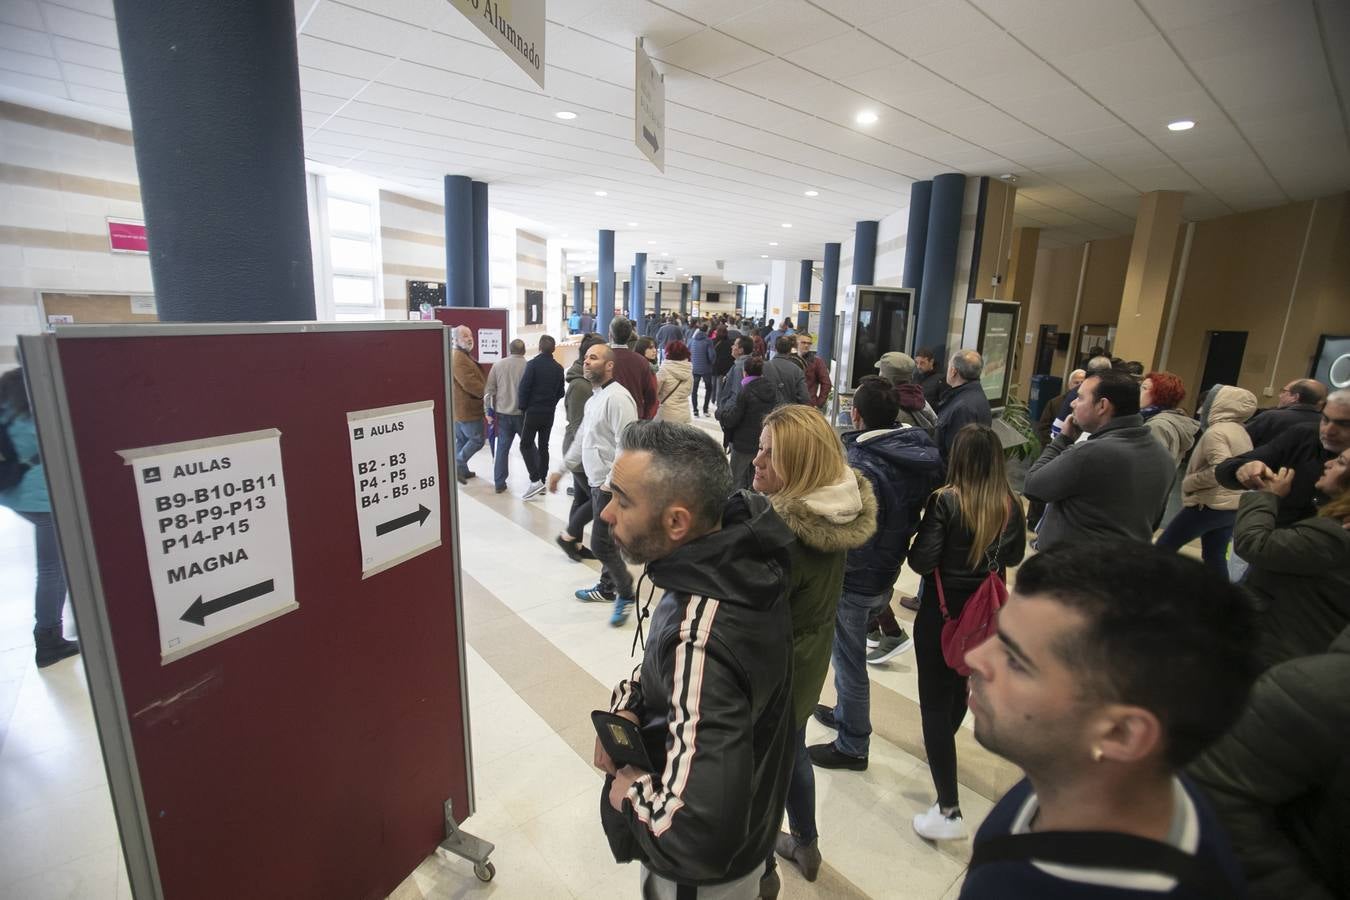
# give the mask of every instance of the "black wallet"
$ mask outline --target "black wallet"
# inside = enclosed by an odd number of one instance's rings
[[[643,771],[652,772],[654,768],[643,742],[640,730],[637,725],[627,718],[602,710],[592,711],[591,717],[601,744],[612,760],[619,766],[631,765]]]

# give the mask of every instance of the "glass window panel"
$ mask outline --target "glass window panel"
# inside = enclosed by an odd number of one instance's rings
[[[363,235],[370,235],[372,230],[371,206],[368,204],[337,198],[330,197],[328,203],[329,231]]]
[[[371,242],[366,241],[337,238],[332,238],[330,242],[332,265],[335,270],[344,270],[360,272],[371,272],[373,268],[373,255]]]
[[[333,292],[335,304],[339,306],[371,306],[375,303],[374,288],[374,279],[366,277],[336,276],[333,279]]]

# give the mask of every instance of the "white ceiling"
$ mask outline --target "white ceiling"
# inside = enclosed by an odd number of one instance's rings
[[[491,204],[571,240],[590,240],[597,228],[617,228],[619,260],[638,250],[665,251],[693,270],[710,271],[715,258],[819,258],[823,242],[846,238],[858,220],[882,217],[906,205],[910,183],[946,172],[1019,175],[1016,222],[1045,228],[1043,246],[1129,233],[1141,192],[1160,188],[1186,192],[1185,215],[1196,220],[1350,189],[1350,2],[1330,0],[547,0],[546,91],[541,91],[444,0],[296,0],[305,148],[311,161],[362,172],[428,197],[439,197],[443,174],[465,174],[491,183]],[[0,89],[125,114],[126,102],[111,0],[4,0],[0,5]],[[667,150],[663,176],[633,146],[633,41],[640,34],[666,76]],[[1174,135],[1164,126],[1179,116],[1197,120],[1194,131]],[[855,124],[854,115],[866,107],[880,116],[871,128]],[[579,114],[568,123],[552,115],[565,108]]]

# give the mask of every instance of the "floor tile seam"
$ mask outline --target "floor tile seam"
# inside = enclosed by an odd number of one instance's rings
[[[21,876],[16,879],[0,879],[0,888],[11,886],[52,872],[57,869],[63,868],[106,852],[112,850],[121,853],[120,838],[115,838],[112,842],[99,848],[42,868]],[[114,889],[116,889],[117,883],[115,878],[114,883]],[[117,866],[116,859],[113,866]]]

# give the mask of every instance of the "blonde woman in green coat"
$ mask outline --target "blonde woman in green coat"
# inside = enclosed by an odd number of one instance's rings
[[[774,509],[796,536],[788,588],[793,630],[793,710],[796,748],[786,804],[791,834],[780,834],[777,852],[797,862],[808,881],[815,881],[821,862],[815,818],[814,772],[806,751],[805,728],[817,702],[827,672],[832,648],[836,605],[842,589],[847,552],[866,543],[875,534],[877,505],[869,480],[848,466],[842,443],[824,417],[810,407],[794,404],[778,407],[765,418],[754,463],[753,489],[767,495]],[[777,896],[779,879],[771,852],[760,888],[760,898]]]

